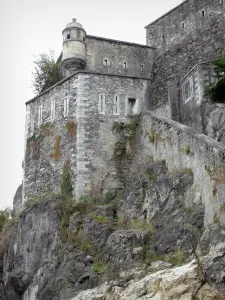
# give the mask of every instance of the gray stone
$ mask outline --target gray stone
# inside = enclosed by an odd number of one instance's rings
[[[18,187],[13,200],[13,209],[16,214],[19,213],[22,207],[22,198],[23,186],[22,184]]]
[[[119,272],[127,270],[136,266],[140,266],[144,253],[144,248],[143,246],[147,244],[148,240],[148,233],[141,230],[130,229],[128,230],[118,230],[111,234],[107,241],[106,248],[106,257],[108,264],[108,269],[110,273],[110,277],[114,278],[118,276]],[[137,251],[137,247],[138,247],[140,251]],[[142,246],[142,248],[139,247]]]

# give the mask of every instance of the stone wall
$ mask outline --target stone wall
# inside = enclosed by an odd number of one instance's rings
[[[150,85],[148,79],[120,76],[108,75],[92,72],[80,71],[52,87],[43,94],[27,103],[26,138],[26,151],[24,162],[24,192],[25,198],[42,194],[46,192],[59,192],[61,177],[64,166],[70,167],[74,192],[75,196],[81,196],[86,193],[91,192],[96,185],[98,189],[103,185],[103,181],[110,181],[116,177],[113,159],[113,145],[116,139],[112,132],[113,121],[129,122],[129,98],[136,99],[136,106],[135,115],[147,109],[149,96]],[[41,105],[43,107],[42,116],[42,123],[38,128],[38,112]],[[55,117],[53,121],[51,118],[51,104],[55,100]],[[100,98],[102,95],[105,99],[104,110],[100,114]],[[64,116],[65,106],[65,101],[68,101],[69,105],[68,115]],[[118,105],[116,113],[115,111],[115,96],[117,96]],[[111,179],[106,179],[107,175]]]
[[[209,63],[203,63],[197,65],[184,77],[180,83],[180,92],[179,99],[180,97],[179,106],[180,122],[188,126],[195,128],[196,132],[200,133],[204,133],[204,123],[206,120],[205,109],[206,105],[205,104],[206,100],[204,97],[204,91],[207,85],[213,82],[213,66]]]
[[[85,41],[86,45],[86,61],[87,59],[86,69],[98,72],[120,74],[136,76],[146,77],[150,78],[154,59],[154,49],[148,46],[114,40],[92,36],[87,36]],[[126,63],[126,68],[124,67],[124,63]],[[107,60],[107,66],[105,61],[105,60]]]
[[[168,50],[171,47],[180,43],[190,36],[190,33],[196,34],[196,31],[200,31],[205,28],[210,27],[215,19],[223,20],[224,6],[224,1],[218,0],[187,0],[182,3],[155,21],[146,26],[146,44],[150,46],[156,47],[164,50]]]
[[[65,163],[69,163],[71,167],[72,177],[76,179],[76,113],[77,107],[76,103],[77,97],[77,75],[63,81],[47,91],[38,97],[27,103],[27,110],[26,131],[24,167],[24,197],[27,198],[40,195],[46,192],[58,192],[60,187],[61,174]],[[64,100],[69,99],[69,115],[64,118]],[[41,104],[43,108],[42,115],[42,124],[38,128],[38,111]],[[55,119],[51,120],[51,102],[55,100]]]
[[[158,117],[154,114],[149,112],[143,115],[141,124],[143,133],[138,148],[139,149],[132,168],[136,169],[140,168],[141,164],[148,158],[155,161],[160,160],[165,160],[166,165],[170,171],[186,170],[188,173],[193,172],[194,180],[192,195],[190,193],[190,199],[194,199],[193,203],[184,203],[192,209],[196,204],[203,203],[205,207],[205,225],[215,222],[225,225],[225,203],[224,199],[225,195],[225,146],[210,138],[201,134],[196,134],[191,128],[168,119],[162,117]]]
[[[219,5],[220,0],[213,0],[198,1],[190,0],[184,2],[176,9],[164,17],[159,19],[156,23],[147,28],[147,35],[149,35],[150,27],[153,26],[158,26],[159,31],[168,30],[165,34],[166,43],[167,46],[163,48],[159,45],[157,45],[156,56],[153,67],[153,75],[152,82],[153,86],[152,95],[152,110],[164,105],[168,102],[168,89],[169,87],[179,83],[194,66],[198,63],[215,59],[223,55],[225,42],[224,36],[224,22],[223,5]],[[186,24],[189,18],[192,25],[192,30],[189,30],[187,25],[186,33],[182,33],[182,28],[180,28],[181,20],[187,18]],[[200,12],[205,8],[206,14],[202,22]],[[147,44],[151,45],[148,37]]]
[[[138,113],[147,108],[148,104],[150,84],[148,80],[137,78],[131,78],[120,76],[116,76],[101,74],[84,73],[79,75],[79,82],[82,82],[80,92],[82,95],[82,100],[85,107],[85,114],[81,117],[80,122],[78,116],[78,127],[77,144],[82,127],[84,140],[80,141],[81,153],[77,152],[77,161],[83,160],[86,170],[81,171],[77,168],[77,175],[76,186],[77,188],[76,195],[80,196],[85,193],[97,193],[101,192],[105,189],[111,189],[118,188],[121,184],[117,177],[114,158],[114,145],[117,140],[117,137],[112,130],[114,122],[119,122],[126,123],[130,121],[130,117],[126,113],[128,97],[136,98],[139,104]],[[105,114],[99,114],[99,94],[105,94]],[[116,94],[118,96],[119,106],[119,114],[114,114],[114,98]]]

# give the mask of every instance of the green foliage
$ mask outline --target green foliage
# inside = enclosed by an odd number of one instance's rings
[[[117,223],[117,228],[122,229],[139,229],[146,232],[147,233],[155,234],[156,233],[156,229],[153,224],[144,220],[134,219],[128,220],[128,219],[124,214],[120,213],[118,214]]]
[[[108,218],[104,216],[99,215],[97,216],[93,216],[93,219],[98,223],[107,223],[108,222]]]
[[[37,133],[27,139],[27,149],[29,153],[31,150],[32,156],[32,158],[36,160],[40,158],[40,154],[41,144],[45,137],[48,137],[53,135],[54,128],[54,124],[50,123],[51,122],[46,122],[41,125]]]
[[[149,180],[152,181],[156,181],[157,180],[157,176],[155,176],[151,170],[148,170],[146,173],[148,177]]]
[[[70,166],[69,161],[67,161],[64,166],[61,180],[61,192],[63,196],[67,196],[72,197],[73,189],[71,178],[70,170]]]
[[[211,101],[215,102],[224,103],[225,101],[225,54],[223,57],[219,59],[212,62],[213,67],[214,65],[215,77],[215,82],[206,87],[205,92],[205,96],[209,97],[211,100]]]
[[[49,53],[43,53],[38,56],[34,62],[34,72],[32,73],[33,77],[33,81],[32,83],[34,90],[34,92],[38,94],[49,88],[58,82],[62,79],[62,76],[60,68],[59,61],[56,61],[54,51],[49,51]]]
[[[124,123],[118,122],[113,122],[112,128],[112,132],[115,133],[120,133],[124,128]]]
[[[211,167],[205,166],[205,168],[206,172],[210,175],[208,176],[212,176],[213,172],[210,168]]]
[[[96,273],[106,273],[107,269],[107,265],[104,257],[105,256],[104,254],[104,250],[102,250],[98,249],[97,253],[96,253],[94,258],[94,262],[92,266],[93,271]]]
[[[187,145],[184,150],[187,155],[190,155],[191,154],[191,150],[189,145]]]
[[[159,260],[167,262],[173,265],[174,266],[180,266],[184,264],[189,255],[186,252],[186,254],[178,247],[174,252],[167,254],[160,254],[155,251],[154,246],[150,244],[145,244],[144,247],[143,263],[148,265],[152,263],[151,262]]]
[[[144,231],[148,233],[154,234],[156,233],[156,229],[152,223],[141,220],[135,219],[133,219],[128,222],[128,228],[133,229],[139,229]]]
[[[145,133],[145,137],[148,137],[150,143],[154,144],[156,142],[160,141],[161,139],[160,135],[154,130],[151,130],[150,134],[147,130]]]
[[[104,199],[106,203],[111,203],[116,197],[117,196],[115,191],[110,191],[106,193],[104,198],[106,199]]]
[[[34,206],[35,204],[39,203],[44,200],[45,196],[43,195],[39,196],[34,196],[27,199],[25,203],[25,208],[30,208]]]
[[[132,119],[130,123],[126,124],[124,123],[114,122],[112,128],[113,133],[118,133],[116,134],[122,133],[125,138],[125,143],[128,139],[132,151],[134,151],[135,146],[136,142],[137,130],[139,130],[139,132],[142,132],[142,130],[140,126],[140,122],[141,114],[139,114],[139,115]]]
[[[64,195],[61,195],[60,200],[60,209],[61,229],[61,237],[63,241],[67,241],[69,238],[68,234],[69,220],[70,216],[77,212],[81,215],[84,215],[88,213],[90,208],[93,204],[87,200],[85,199],[73,199],[72,197]]]
[[[193,175],[193,173],[192,169],[188,168],[185,168],[184,171],[186,174]]]
[[[106,268],[106,265],[102,262],[98,261],[94,263],[92,267],[94,272],[97,273],[104,273]]]
[[[70,244],[72,244],[75,248],[83,251],[87,251],[91,249],[91,243],[86,239],[85,238],[83,232],[81,228],[78,228],[78,229],[74,231],[68,236],[68,240]]]
[[[154,249],[154,246],[150,244],[145,244],[144,247],[144,252],[142,260],[143,260],[143,263],[147,265],[151,264],[151,262],[159,260],[163,260],[163,257],[157,253],[156,252]]]
[[[4,227],[8,224],[12,216],[12,210],[8,208],[7,209],[1,210],[0,211],[0,232],[2,231]]]
[[[166,257],[167,261],[167,262],[171,263],[174,266],[180,266],[184,264],[185,260],[185,256],[181,249],[179,248],[177,248],[177,249],[172,256],[171,256],[167,258]]]
[[[11,239],[14,234],[16,233],[17,229],[17,220],[10,209],[5,209],[7,210],[1,210],[0,213],[0,260],[2,260],[4,255],[7,250]]]

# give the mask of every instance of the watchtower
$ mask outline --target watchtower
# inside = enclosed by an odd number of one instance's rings
[[[76,19],[74,17],[72,21],[72,22],[68,23],[62,33],[63,37],[63,52],[62,61],[63,67],[71,73],[81,69],[84,69],[86,64],[86,47],[85,43],[86,33],[84,29],[81,24],[77,23]]]

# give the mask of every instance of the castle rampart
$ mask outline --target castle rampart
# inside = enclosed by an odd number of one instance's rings
[[[83,27],[75,19],[63,29],[63,44],[62,67],[67,77],[38,96],[27,102],[24,171],[24,194],[25,198],[45,192],[59,192],[62,173],[64,167],[70,168],[72,179],[74,195],[79,197],[91,191],[93,185],[101,188],[102,182],[117,185],[115,163],[113,159],[113,146],[117,140],[112,131],[112,126],[114,121],[125,123],[130,121],[130,117],[149,110],[154,110],[159,115],[166,115],[179,122],[194,126],[197,132],[202,132],[201,109],[204,86],[211,80],[212,71],[205,62],[221,56],[225,48],[225,33],[224,4],[222,0],[187,0],[169,12],[146,27],[147,35],[147,46],[143,45],[87,35]],[[195,151],[200,153],[200,148]]]
[[[155,161],[164,159],[166,165],[170,171],[186,170],[189,174],[193,172],[194,181],[192,194],[187,197],[187,203],[183,204],[189,209],[193,209],[196,204],[203,203],[205,207],[205,225],[216,222],[225,225],[224,199],[225,195],[225,146],[206,136],[201,134],[196,134],[194,130],[189,127],[166,118],[157,116],[150,112],[148,112],[143,115],[141,124],[143,132],[137,155],[133,161],[133,168],[137,169],[150,157]],[[193,203],[190,199],[194,199]]]
[[[25,199],[46,192],[59,192],[62,172],[66,164],[70,166],[74,191],[74,195],[80,196],[89,192],[96,178],[99,185],[108,176],[115,177],[115,167],[112,161],[114,143],[116,138],[112,131],[113,121],[129,122],[129,117],[135,115],[148,108],[148,103],[150,84],[148,79],[96,73],[81,71],[76,73],[33,100],[27,103],[27,118],[26,154],[24,164],[25,177],[24,186]]]

